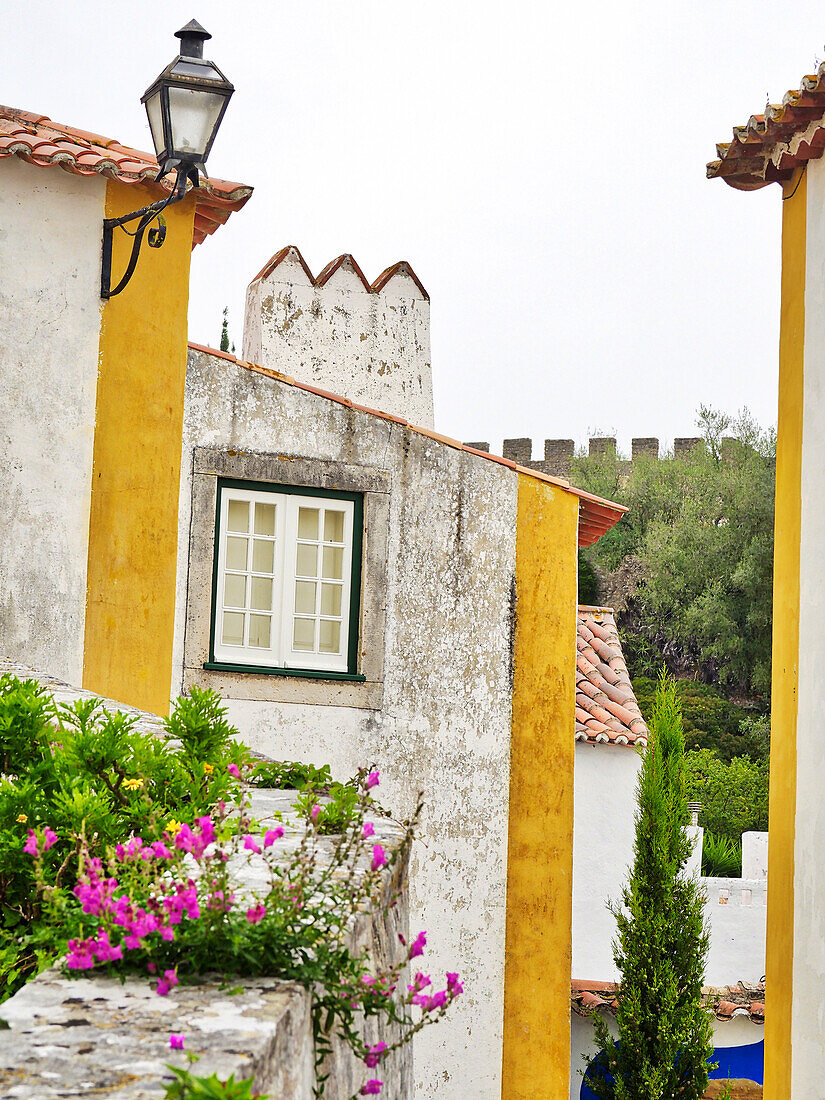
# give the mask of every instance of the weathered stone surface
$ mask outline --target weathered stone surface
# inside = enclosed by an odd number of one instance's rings
[[[762,1100],[763,1094],[763,1086],[752,1081],[740,1079],[732,1079],[727,1081],[719,1080],[711,1082],[707,1090],[703,1095],[703,1100],[716,1100],[723,1095],[726,1086],[729,1090],[729,1100]]]

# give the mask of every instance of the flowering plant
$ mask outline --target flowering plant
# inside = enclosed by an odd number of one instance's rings
[[[419,970],[406,985],[401,979],[406,967],[425,952],[426,932],[408,942],[400,934],[396,958],[386,967],[376,969],[366,952],[355,953],[349,946],[354,923],[365,911],[385,911],[396,905],[421,805],[393,841],[377,842],[374,824],[364,818],[374,805],[370,791],[379,783],[378,771],[361,770],[352,783],[356,800],[346,829],[333,839],[320,839],[318,803],[311,805],[299,827],[277,825],[263,830],[252,819],[247,787],[237,764],[226,769],[236,775],[232,802],[222,799],[212,811],[184,824],[171,819],[158,839],[132,836],[93,856],[83,832],[78,839],[76,885],[71,889],[49,884],[43,866],[56,834],[49,828],[28,831],[27,851],[34,857],[38,884],[51,917],[69,931],[65,965],[72,972],[102,966],[148,972],[158,994],[165,997],[179,981],[217,970],[224,976],[272,976],[299,982],[311,991],[316,1058],[316,1096],[324,1092],[323,1063],[332,1050],[332,1037],[340,1037],[371,1072],[425,1026],[440,1020],[463,988],[456,973],[447,973],[444,988],[436,990],[430,977]],[[264,864],[267,882],[264,890],[251,890],[242,872],[251,859]],[[377,1016],[386,1040],[370,1045],[362,1035],[364,1021]],[[382,1079],[370,1075],[356,1095],[379,1095]]]

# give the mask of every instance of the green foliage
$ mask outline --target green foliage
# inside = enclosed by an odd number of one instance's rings
[[[695,879],[682,875],[692,847],[683,825],[688,815],[684,770],[684,737],[675,685],[663,673],[651,716],[651,736],[639,776],[633,865],[619,905],[611,906],[618,925],[613,957],[622,975],[617,1015],[619,1042],[615,1044],[604,1018],[593,1016],[595,1039],[604,1050],[601,1066],[614,1079],[601,1075],[588,1083],[595,1093],[606,1100],[699,1100],[707,1086],[712,1040],[711,1018],[702,1004],[702,984],[709,939],[703,916],[703,896]]]
[[[716,835],[706,830],[703,837],[702,864],[702,874],[708,877],[724,877],[737,878],[741,877],[742,855],[742,845],[731,837]]]
[[[687,752],[685,759],[686,782],[689,799],[702,804],[701,821],[707,832],[739,842],[742,833],[748,831],[766,831],[768,827],[769,769],[767,760],[752,760],[749,756],[736,757],[726,764],[711,749]]]
[[[222,318],[222,325],[220,341],[220,350],[224,352],[229,352],[230,348],[230,343],[228,329],[228,307],[224,307]]]
[[[84,699],[59,707],[38,682],[0,675],[0,758],[4,767],[0,782],[0,1002],[49,964],[62,947],[59,931],[49,928],[42,911],[42,895],[34,883],[32,858],[23,849],[29,830],[53,829],[61,838],[44,856],[52,881],[59,886],[73,885],[79,841],[84,837],[96,855],[136,832],[153,839],[161,837],[170,817],[192,820],[228,795],[234,784],[225,767],[231,762],[244,764],[248,750],[234,742],[219,696],[193,688],[192,698],[179,700],[166,724],[173,742],[135,730],[135,718],[120,712],[107,713],[98,699]]]
[[[294,806],[305,816],[309,816],[317,805],[315,820],[317,831],[322,835],[335,835],[344,833],[353,821],[358,811],[359,801],[359,792],[354,781],[343,784],[336,781],[328,785],[326,800],[320,801],[318,790],[310,787],[301,792]]]
[[[728,762],[735,756],[748,754],[755,758],[768,758],[768,719],[763,715],[728,700],[716,686],[693,680],[679,679],[675,685],[682,713],[686,748],[691,749],[714,749],[724,761]],[[652,711],[657,682],[653,678],[639,676],[633,682],[634,692],[643,715],[647,719]]]
[[[309,764],[293,762],[260,761],[253,769],[250,780],[252,785],[274,789],[291,789],[300,790],[308,786],[317,791],[325,791],[332,783],[329,765],[324,765],[319,768]]]
[[[578,558],[578,600],[579,604],[594,606],[599,604],[598,580],[594,569],[585,551],[579,549]]]
[[[174,1074],[175,1080],[165,1087],[165,1100],[267,1100],[266,1095],[252,1092],[253,1078],[235,1082],[233,1074],[228,1080],[220,1081],[215,1073],[208,1078],[194,1076],[190,1071],[167,1064],[167,1068]]]
[[[644,456],[629,464],[610,454],[574,459],[570,477],[582,487],[630,506],[629,514],[591,549],[592,560],[618,576],[633,573],[632,592],[620,620],[629,660],[636,671],[652,673],[664,660],[673,672],[691,672],[731,689],[767,695],[770,681],[775,433],[762,431],[745,410],[734,419],[701,406],[698,419],[703,442],[692,455],[660,459]]]

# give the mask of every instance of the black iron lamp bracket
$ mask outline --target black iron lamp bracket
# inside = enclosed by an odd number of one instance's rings
[[[101,298],[107,300],[121,292],[128,284],[135,270],[144,236],[148,228],[147,243],[152,248],[161,248],[166,236],[166,224],[161,212],[168,206],[185,198],[187,182],[192,176],[190,167],[182,164],[177,167],[176,181],[171,193],[163,200],[116,219],[104,219],[101,282]],[[115,287],[111,289],[111,277],[113,237],[115,228],[120,228],[134,239],[129,262],[123,276]],[[127,230],[124,226],[139,218],[138,224],[134,231]],[[149,229],[150,224],[157,219],[157,226]]]

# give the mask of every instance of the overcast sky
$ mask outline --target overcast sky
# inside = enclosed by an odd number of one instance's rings
[[[436,422],[441,431],[465,440],[487,440],[499,451],[503,437],[532,436],[537,456],[543,439],[615,432],[625,448],[633,436],[691,435],[700,402],[733,412],[745,404],[765,424],[775,421],[779,297],[780,187],[745,194],[705,178],[705,164],[737,125],[794,86],[825,57],[825,9],[809,0],[778,8],[774,0],[592,0],[585,4],[443,0],[304,0],[300,3],[152,0],[29,0],[4,18],[0,100],[146,149],[152,147],[140,95],[175,53],[174,31],[194,16],[214,35],[205,50],[237,87],[209,161],[209,173],[256,187],[248,205],[193,254],[190,338],[217,346],[223,306],[229,306],[232,337],[240,351],[245,286],[269,256],[284,244],[296,244],[315,273],[340,252],[352,252],[370,281],[396,259],[408,259],[430,293]]]

